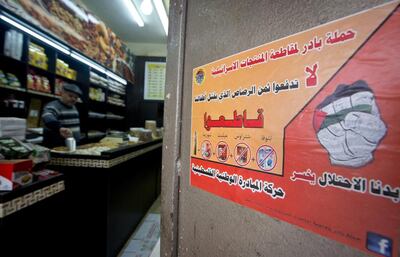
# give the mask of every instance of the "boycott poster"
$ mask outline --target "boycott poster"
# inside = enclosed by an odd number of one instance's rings
[[[192,185],[214,194],[377,256],[397,256],[399,247],[400,209],[400,164],[400,61],[400,17],[399,0],[325,24],[193,69],[190,181]]]

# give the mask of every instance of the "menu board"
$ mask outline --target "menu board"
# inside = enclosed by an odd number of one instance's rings
[[[145,71],[144,94],[144,100],[164,100],[165,84],[166,62],[145,62]]]
[[[398,256],[400,217],[400,151],[400,61],[400,17],[399,0],[265,44],[198,67],[193,69],[190,164],[190,182],[192,186],[287,222],[376,256]]]

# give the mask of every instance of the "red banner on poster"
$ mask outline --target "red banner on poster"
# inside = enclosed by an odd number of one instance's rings
[[[400,177],[399,168],[400,124],[398,117],[400,113],[400,18],[399,1],[395,1],[219,60],[194,69],[193,76],[191,146],[191,185],[230,200],[377,256],[397,256],[399,247],[400,207]]]

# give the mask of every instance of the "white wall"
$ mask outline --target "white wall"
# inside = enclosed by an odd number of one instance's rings
[[[166,57],[167,53],[167,45],[165,44],[145,43],[140,43],[126,42],[126,45],[133,51],[134,55],[139,56],[151,56],[162,57]]]

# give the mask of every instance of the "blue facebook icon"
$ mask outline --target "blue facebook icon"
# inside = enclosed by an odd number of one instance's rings
[[[371,232],[367,232],[367,247],[369,250],[382,255],[384,256],[391,257],[392,255],[392,241],[390,238]]]

